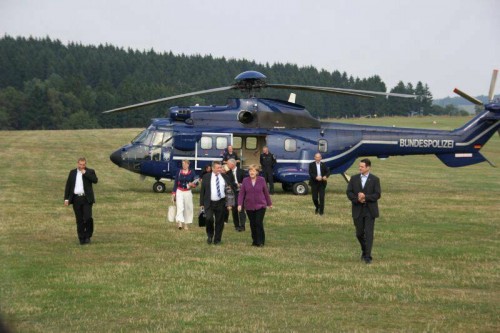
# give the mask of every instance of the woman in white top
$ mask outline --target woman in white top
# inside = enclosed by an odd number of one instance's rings
[[[172,194],[176,204],[176,219],[178,230],[188,230],[188,224],[191,224],[193,220],[193,201],[191,188],[196,187],[197,181],[195,178],[195,173],[189,169],[190,160],[182,160],[182,169],[178,173],[175,178]]]

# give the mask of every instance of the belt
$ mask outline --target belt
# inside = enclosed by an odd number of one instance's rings
[[[81,197],[85,196],[84,192],[83,194],[75,194],[75,196]]]

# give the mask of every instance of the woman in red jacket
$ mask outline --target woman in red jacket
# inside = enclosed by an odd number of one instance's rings
[[[271,200],[265,179],[258,175],[259,171],[259,167],[253,163],[249,168],[249,176],[243,179],[238,197],[238,211],[241,212],[243,206],[244,207],[249,218],[252,238],[252,245],[260,247],[264,246],[265,240],[265,235],[263,221],[267,207],[272,208],[272,204]]]

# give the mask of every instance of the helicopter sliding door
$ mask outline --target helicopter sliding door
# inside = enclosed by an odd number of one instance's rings
[[[233,148],[238,154],[240,158],[241,162],[241,168],[246,170],[251,164],[255,164],[260,165],[260,154],[263,148],[266,144],[266,136],[246,135],[241,135],[235,134],[233,138]]]

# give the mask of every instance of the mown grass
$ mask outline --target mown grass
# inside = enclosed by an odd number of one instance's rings
[[[252,248],[249,232],[236,233],[228,223],[220,247],[206,245],[204,230],[194,226],[188,231],[179,231],[164,221],[169,195],[152,193],[152,179],[141,182],[138,176],[116,167],[109,160],[109,154],[136,135],[140,129],[118,130],[46,131],[0,132],[2,147],[0,151],[0,248],[1,312],[8,323],[16,332],[113,332],[117,331],[178,332],[328,332],[335,331],[490,332],[500,331],[499,255],[500,189],[499,171],[485,163],[458,169],[447,168],[432,156],[392,157],[384,161],[374,160],[373,170],[382,180],[381,218],[377,220],[373,265],[361,264],[343,178],[333,176],[328,185],[325,217],[314,216],[310,197],[298,197],[278,191],[273,197],[274,209],[266,213],[266,248]],[[87,156],[89,166],[96,169],[99,181],[95,188],[97,203],[94,207],[95,235],[90,246],[80,246],[77,240],[72,209],[63,207],[63,189],[68,172],[81,154]],[[362,120],[372,124],[412,126],[451,129],[465,122],[466,118],[387,118]],[[500,138],[496,136],[482,150],[492,162],[500,163]],[[357,172],[354,165],[349,173]]]

